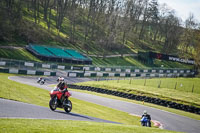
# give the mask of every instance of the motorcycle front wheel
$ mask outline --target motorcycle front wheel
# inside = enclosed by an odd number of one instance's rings
[[[52,111],[56,110],[57,106],[56,99],[56,97],[52,97],[54,98],[51,98],[49,102],[49,106]]]
[[[66,112],[68,113],[71,112],[72,108],[72,102],[69,100],[65,99],[64,103],[68,103],[65,105],[64,106],[65,113]]]

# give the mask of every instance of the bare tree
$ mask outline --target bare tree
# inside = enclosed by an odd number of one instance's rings
[[[176,50],[178,45],[180,41],[181,30],[180,25],[180,20],[175,16],[173,15],[175,14],[171,14],[165,18],[165,21],[163,27],[164,25],[163,29],[164,27],[165,38],[163,50],[164,53],[169,53],[173,51],[171,50]]]
[[[144,5],[143,14],[141,25],[141,29],[139,34],[139,38],[140,40],[143,39],[144,35],[145,26],[147,22],[148,17],[149,19],[148,5],[148,3],[149,5],[148,0],[144,0],[143,7]]]
[[[158,24],[160,19],[159,18],[159,13],[158,4],[157,0],[151,0],[149,4],[149,12],[150,18],[149,23],[149,27],[152,27],[150,32],[154,32],[152,33],[153,35],[153,40],[155,41],[157,37],[157,35],[159,31]]]
[[[56,9],[57,7],[56,23],[56,26],[58,30],[58,32],[60,32],[63,21],[64,18],[67,11],[68,4],[69,0],[57,0],[56,5],[57,3]]]
[[[76,3],[76,0],[72,0],[70,4],[70,10],[71,12],[69,17],[70,19],[71,28],[70,31],[70,42],[74,44],[75,42],[75,33],[76,29],[75,31],[76,23],[76,10],[78,6]]]
[[[195,41],[195,30],[193,29],[196,29],[197,25],[195,21],[195,20],[194,16],[191,12],[189,16],[186,20],[185,23],[184,33],[182,37],[182,44],[185,48],[184,52],[188,53],[188,51],[190,47],[194,47]]]

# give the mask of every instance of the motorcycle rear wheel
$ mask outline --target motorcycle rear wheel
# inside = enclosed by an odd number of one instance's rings
[[[49,102],[49,106],[52,111],[56,110],[57,106],[56,102],[55,104],[56,100],[56,97],[52,97],[54,98],[51,98]]]
[[[72,102],[71,101],[66,99],[65,101],[67,102],[67,105],[64,105],[64,108],[65,112],[69,113],[70,111],[71,113],[72,107]]]

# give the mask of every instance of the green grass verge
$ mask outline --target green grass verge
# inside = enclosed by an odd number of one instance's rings
[[[125,57],[117,57],[105,58],[105,59],[97,57],[92,57],[93,63],[95,65],[110,66],[133,66],[143,68],[147,68],[146,66],[139,61],[133,57],[132,56],[129,56]]]
[[[175,133],[172,131],[162,130],[154,128],[143,128],[138,126],[119,124],[100,123],[92,122],[77,121],[73,121],[67,120],[69,121],[59,120],[47,120],[19,119],[0,119],[0,133],[26,133],[30,132],[39,133],[37,132],[43,133],[41,132],[50,133],[99,133],[147,133]]]
[[[19,60],[23,60],[34,61],[41,62],[40,60],[31,54],[26,50],[23,48],[15,49],[11,49],[1,48],[0,51],[0,57],[3,58],[15,59]]]
[[[192,69],[195,67],[193,65],[189,65],[182,63],[177,62],[169,61],[162,60],[154,59],[153,63],[154,61],[154,67],[161,67],[162,64],[164,68],[181,68],[188,69]]]
[[[158,79],[137,79],[123,80],[119,80],[99,81],[100,82],[93,81],[81,83],[77,83],[80,85],[90,86],[103,88],[115,90],[125,92],[131,93],[139,95],[143,95],[147,96],[154,97],[176,102],[195,106],[200,107],[200,83],[199,85],[200,79],[198,78],[162,78]],[[160,83],[160,88],[158,88],[158,87]],[[193,92],[192,94],[192,90],[193,88]]]
[[[4,74],[0,73],[0,98],[2,98],[20,101],[37,105],[48,107],[49,99],[50,101],[49,92],[46,90],[42,89],[23,84],[14,81],[8,80],[8,76],[13,76],[13,74]],[[99,118],[103,119],[122,123],[132,125],[140,125],[139,120],[139,118],[131,115],[125,112],[120,111],[110,108],[99,105],[92,103],[79,100],[74,98],[70,98],[73,104],[73,108],[72,112]]]

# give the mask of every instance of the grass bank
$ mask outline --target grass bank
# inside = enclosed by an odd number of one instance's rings
[[[31,54],[26,50],[23,48],[15,49],[5,48],[1,48],[0,51],[0,57],[3,58],[14,59],[19,60],[23,60],[34,61],[41,62],[40,60]]]
[[[103,58],[105,59],[98,57],[92,57],[93,63],[94,65],[111,66],[129,66],[134,67],[132,66],[143,68],[147,68],[147,66],[136,59],[136,57],[128,56],[126,57],[117,57]]]
[[[175,101],[179,103],[191,105],[195,106],[200,107],[200,79],[198,78],[162,78],[158,79],[139,79],[113,80],[101,81],[97,82],[93,81],[81,83],[77,83],[80,85],[90,86],[108,89],[120,91],[139,95],[143,95],[153,97],[159,98],[171,101]]]
[[[50,120],[41,120],[23,119],[0,119],[0,133],[23,133],[32,132],[36,133],[38,132],[43,133],[41,132],[50,133],[89,133],[134,133],[175,133],[172,131],[162,130],[154,128],[143,128],[138,126],[119,124],[114,124],[102,123],[90,122],[78,121]]]

